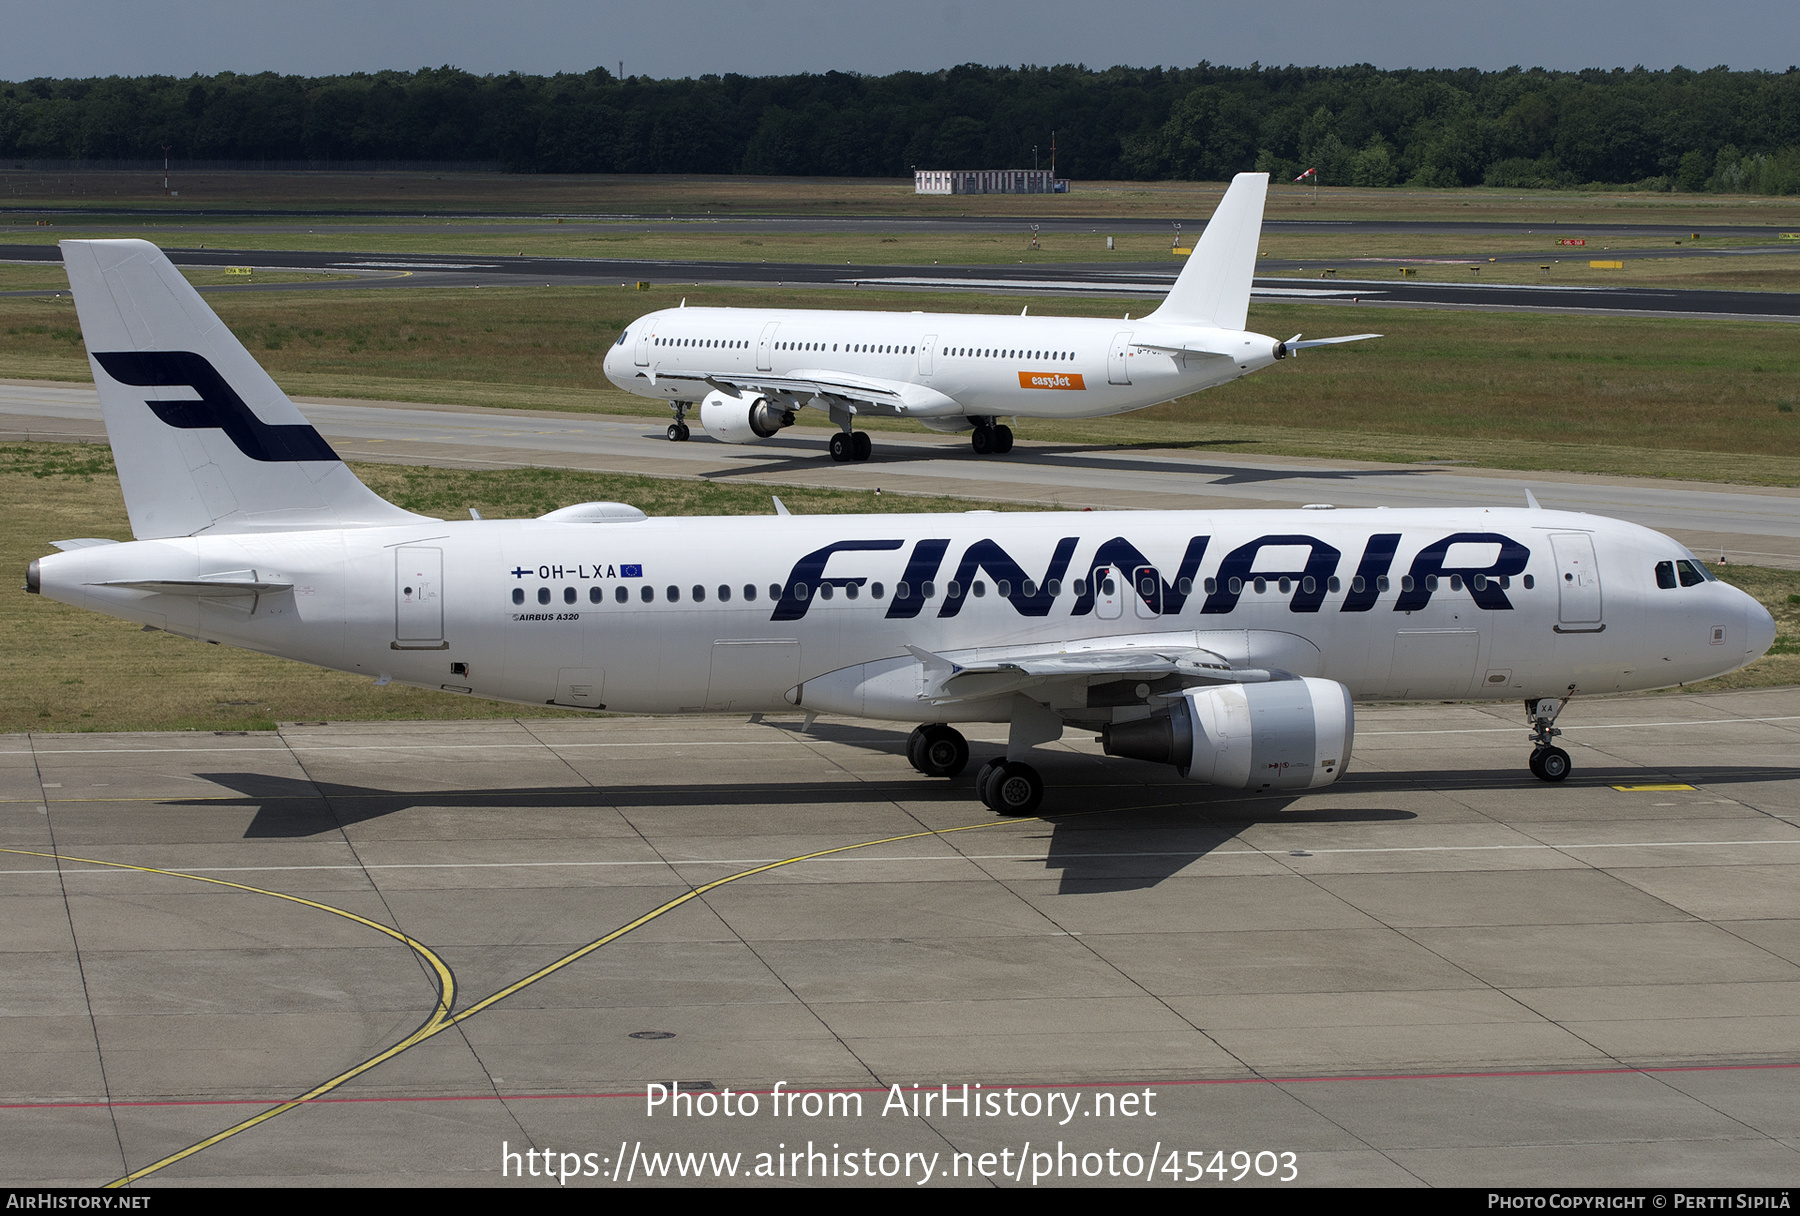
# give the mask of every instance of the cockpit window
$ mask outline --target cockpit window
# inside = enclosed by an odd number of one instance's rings
[[[623,331],[615,344],[620,346],[624,345],[629,335],[629,330]]]
[[[1680,583],[1684,587],[1691,587],[1707,581],[1717,581],[1715,577],[1698,562],[1690,559],[1682,559],[1676,563],[1679,574]]]
[[[1663,561],[1656,564],[1655,568],[1656,586],[1661,589],[1674,589],[1677,585],[1677,581],[1674,562],[1670,561]]]

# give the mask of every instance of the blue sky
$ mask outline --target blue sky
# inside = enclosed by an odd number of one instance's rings
[[[1297,0],[1271,5],[1165,0],[1030,0],[908,0],[904,4],[843,0],[665,0],[629,3],[559,0],[142,0],[0,0],[0,79],[267,71],[311,75],[452,64],[477,73],[585,71],[597,65],[660,77],[736,72],[757,75],[843,70],[874,74],[976,63],[1190,66],[1203,59],[1229,65],[1371,63],[1379,67],[1692,67],[1783,70],[1800,58],[1800,4],[1792,0],[1723,0],[1702,6],[1683,0],[1522,0],[1473,4],[1447,0]]]

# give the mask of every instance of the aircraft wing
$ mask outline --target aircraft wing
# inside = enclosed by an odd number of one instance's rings
[[[772,396],[790,394],[801,399],[803,405],[817,404],[817,408],[830,408],[826,402],[815,403],[811,398],[831,398],[874,406],[881,410],[898,412],[898,408],[906,403],[902,383],[873,377],[864,377],[840,371],[797,369],[784,375],[755,371],[712,372],[686,371],[665,372],[653,369],[647,374],[653,383],[665,380],[686,381],[722,389],[728,387]]]
[[[1159,683],[1171,676],[1170,688],[1201,684],[1266,682],[1280,675],[1269,670],[1237,667],[1224,657],[1203,648],[1177,645],[1153,646],[1123,645],[1103,648],[1042,650],[983,659],[970,656],[940,655],[912,645],[907,648],[925,668],[925,695],[934,705],[976,700],[1063,683],[1076,683],[1086,686],[1111,678]]]

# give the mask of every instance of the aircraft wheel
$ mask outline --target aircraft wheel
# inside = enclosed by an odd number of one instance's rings
[[[1535,752],[1533,758],[1533,770],[1535,775],[1546,782],[1560,782],[1568,776],[1572,767],[1571,761],[1567,752],[1557,747],[1549,747]]]
[[[993,428],[994,437],[993,450],[995,454],[1007,454],[1012,450],[1014,438],[1011,428],[1005,425],[998,425]]]
[[[832,435],[829,444],[830,457],[835,461],[840,462],[849,461],[852,457],[852,447],[851,436],[841,431]]]
[[[927,727],[922,725],[915,728],[908,737],[905,750],[909,762],[914,769],[922,774],[926,773],[924,754]]]
[[[988,800],[987,788],[989,779],[995,770],[1004,763],[1004,759],[997,757],[987,761],[978,769],[974,782],[974,788],[978,798],[990,809],[995,809]]]
[[[991,453],[994,447],[995,437],[993,428],[988,426],[977,426],[972,432],[970,441],[974,453],[978,455],[986,455]]]
[[[969,754],[966,739],[957,731],[943,724],[925,727],[924,742],[920,750],[922,772],[928,776],[951,778],[961,773],[967,765]]]
[[[667,437],[672,442],[683,442],[688,440],[690,436],[689,428],[683,422],[671,423],[667,429]]]
[[[865,461],[872,455],[872,441],[866,432],[855,432],[852,441],[852,451],[853,459],[857,461]]]
[[[1032,766],[1019,762],[1004,762],[994,766],[989,774],[983,790],[983,801],[991,809],[1003,816],[1022,817],[1034,814],[1042,802],[1044,787],[1041,777]]]

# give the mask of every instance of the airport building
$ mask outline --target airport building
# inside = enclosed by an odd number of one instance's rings
[[[915,170],[915,193],[940,195],[963,194],[1031,194],[1068,192],[1069,180],[1056,178],[1053,170],[1010,170]]]

